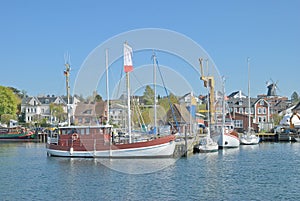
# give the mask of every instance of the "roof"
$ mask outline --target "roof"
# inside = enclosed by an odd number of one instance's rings
[[[105,114],[106,108],[106,102],[102,101],[101,102],[91,103],[81,103],[83,102],[78,103],[76,108],[75,115],[76,116],[103,116]]]
[[[238,91],[233,92],[227,97],[230,98],[246,98],[247,96],[240,90]]]

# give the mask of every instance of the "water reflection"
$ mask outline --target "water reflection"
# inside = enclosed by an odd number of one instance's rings
[[[94,160],[100,163],[113,170],[124,173],[131,174],[145,174],[152,173],[163,170],[164,169],[172,165],[176,162],[176,159],[172,158],[162,158],[142,159],[104,159],[96,158]]]

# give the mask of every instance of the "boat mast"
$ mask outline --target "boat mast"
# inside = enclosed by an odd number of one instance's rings
[[[250,123],[251,125],[250,116],[251,112],[250,101],[250,61],[249,63],[250,59],[248,56],[247,60],[248,68],[248,130],[249,134],[251,130],[251,126]]]
[[[125,66],[129,65],[132,69],[132,60],[131,56],[132,52],[132,49],[129,47],[127,42],[125,42],[124,45],[124,69],[126,74],[126,78],[127,94],[127,105],[128,123],[128,127],[129,143],[133,142],[132,141],[131,130],[131,111],[130,94],[130,71],[133,69],[129,70],[125,68],[128,68]]]
[[[224,139],[223,135],[225,134],[225,114],[226,116],[225,111],[225,78],[223,75],[222,80],[222,91],[223,95],[222,104],[222,136],[221,134],[222,139],[221,137],[222,143],[222,147],[224,144]]]
[[[153,85],[154,89],[154,133],[156,136],[157,132],[157,112],[156,97],[156,56],[154,50],[153,52],[153,77],[154,87]]]
[[[108,73],[108,49],[106,49],[106,87],[107,103],[107,116],[106,125],[108,125],[110,120],[109,109],[109,88]]]
[[[66,78],[66,84],[67,100],[67,109],[68,121],[68,125],[69,127],[71,123],[70,122],[70,88],[69,83],[70,69],[70,65],[69,63],[70,57],[67,53],[65,56],[65,64],[66,70],[65,68],[64,74]]]

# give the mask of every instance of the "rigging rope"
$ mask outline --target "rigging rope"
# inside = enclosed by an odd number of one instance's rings
[[[170,99],[170,97],[166,88],[165,84],[160,68],[159,64],[157,59],[155,59],[156,64],[158,68],[159,73],[163,84],[164,89],[168,98],[168,100],[171,110],[173,118],[176,124],[176,129],[180,130],[179,129],[179,127],[176,117],[174,110],[173,105]]]

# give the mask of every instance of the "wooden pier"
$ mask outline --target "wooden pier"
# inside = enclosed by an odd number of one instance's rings
[[[36,136],[36,140],[37,142],[46,143],[47,141],[47,133],[38,133]]]
[[[205,134],[199,134],[194,137],[187,137],[177,138],[176,143],[176,145],[173,156],[174,158],[183,157],[187,157],[193,154],[194,152],[194,148],[198,143],[199,145],[200,138],[205,136]]]

